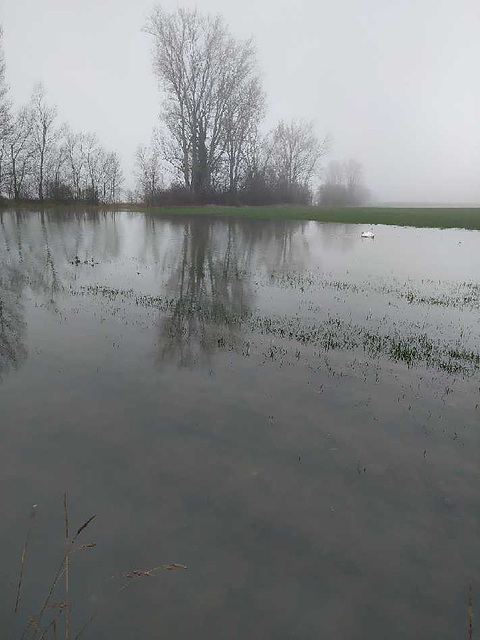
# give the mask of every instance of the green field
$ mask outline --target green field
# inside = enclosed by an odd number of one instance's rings
[[[4,202],[1,208],[20,208],[24,210],[57,209],[77,211],[86,210],[140,211],[163,216],[180,215],[184,216],[199,215],[239,218],[307,220],[348,224],[379,224],[418,227],[443,228],[461,228],[475,230],[480,230],[480,207],[473,208],[409,207],[340,207],[336,208],[299,206],[271,206],[243,207],[210,205],[190,207],[147,207],[135,204],[99,205],[71,204],[65,205],[48,203],[42,204],[25,201],[16,203]]]
[[[149,208],[145,211],[162,215],[206,215],[268,219],[314,220],[313,221],[361,224],[380,224],[419,227],[480,229],[480,208],[401,208],[389,207],[334,208],[283,206],[244,207],[206,206],[204,207],[181,207]]]

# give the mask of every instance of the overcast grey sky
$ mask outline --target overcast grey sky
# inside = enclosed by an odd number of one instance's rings
[[[236,37],[255,37],[268,100],[268,126],[280,118],[312,118],[321,137],[328,133],[333,137],[331,159],[354,157],[363,163],[368,184],[379,200],[480,202],[480,0],[239,0],[235,2],[218,0],[185,1],[180,6],[197,6],[201,11],[222,13]],[[155,3],[150,0],[0,0],[0,21],[3,25],[7,75],[13,98],[17,104],[27,101],[35,82],[44,82],[49,101],[58,105],[60,119],[69,122],[75,130],[96,131],[106,147],[119,151],[127,178],[131,172],[136,144],[147,141],[157,121],[161,99],[151,67],[151,40],[140,30]],[[160,4],[168,11],[180,5],[173,0],[166,0]]]

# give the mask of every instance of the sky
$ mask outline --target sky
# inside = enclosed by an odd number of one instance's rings
[[[480,203],[480,0],[289,0],[203,0],[178,2],[165,0],[160,5],[168,11],[180,6],[197,7],[201,12],[221,13],[237,38],[255,38],[268,106],[265,128],[273,126],[280,118],[313,120],[320,139],[328,134],[332,141],[328,160],[356,159],[363,164],[366,183],[377,201],[414,202]],[[162,98],[151,64],[152,39],[141,30],[156,3],[151,0],[0,0],[0,22],[4,29],[4,48],[11,94],[16,105],[27,102],[35,83],[43,82],[49,102],[58,106],[59,120],[69,122],[74,130],[95,131],[106,148],[119,152],[129,188],[133,185],[131,178],[136,145],[148,142],[152,128],[157,124]]]

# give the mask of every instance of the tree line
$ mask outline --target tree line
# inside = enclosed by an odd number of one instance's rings
[[[119,201],[123,177],[119,155],[115,152],[107,151],[101,144],[94,133],[73,132],[68,125],[57,123],[57,108],[48,104],[43,86],[39,84],[34,87],[29,103],[17,109],[13,109],[5,79],[5,62],[2,45],[3,32],[0,28],[0,196],[15,200],[32,199],[69,202],[74,201],[96,204]]]
[[[154,131],[149,145],[141,145],[135,154],[139,196],[146,204],[197,203],[264,204],[281,203],[311,204],[312,200],[312,182],[321,158],[328,150],[328,139],[320,140],[315,133],[313,123],[297,120],[289,122],[281,121],[268,133],[262,134],[261,126],[266,113],[266,96],[263,89],[253,41],[234,39],[221,16],[202,15],[198,10],[180,9],[170,13],[157,6],[148,20],[145,30],[153,39],[153,69],[164,95],[160,124]],[[171,179],[167,187],[165,181],[166,175]]]
[[[232,35],[222,17],[203,14],[197,10],[183,9],[167,12],[157,6],[151,14],[144,29],[153,40],[153,70],[164,98],[158,126],[154,128],[149,143],[138,146],[135,156],[135,189],[126,193],[127,199],[149,205],[239,204],[252,205],[277,204],[360,204],[365,195],[361,182],[361,170],[355,174],[355,184],[342,189],[327,171],[321,189],[315,192],[321,161],[329,149],[329,140],[317,137],[313,123],[302,120],[281,121],[265,134],[266,101],[253,40],[239,40]],[[0,197],[96,203],[118,202],[121,197],[124,178],[118,153],[104,149],[95,134],[73,132],[68,125],[57,124],[57,109],[47,103],[44,88],[36,85],[28,104],[16,110],[12,108],[5,79],[5,68],[0,31]]]

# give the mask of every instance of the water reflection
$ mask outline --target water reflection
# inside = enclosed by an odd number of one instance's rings
[[[349,251],[360,241],[360,232],[357,225],[351,224],[346,224],[336,223],[334,224],[325,224],[321,225],[321,237],[322,245],[327,248],[343,251]]]
[[[14,212],[0,212],[0,228],[2,239],[0,247],[0,374],[19,367],[27,359],[27,349],[25,345],[27,334],[27,324],[25,319],[24,302],[25,294],[29,291],[35,295],[37,305],[41,305],[55,314],[58,294],[66,289],[70,278],[65,266],[71,257],[82,253],[83,226],[98,221],[98,213],[89,216],[84,213],[67,213],[59,211],[33,213],[19,210]],[[91,237],[112,253],[112,249],[105,240],[103,234],[94,233]],[[93,249],[83,247],[87,253]]]
[[[53,315],[58,312],[59,297],[90,282],[124,285],[134,277],[140,265],[154,273],[153,293],[164,294],[164,288],[174,304],[159,315],[155,352],[156,362],[175,361],[181,366],[191,366],[197,363],[209,364],[214,353],[219,350],[249,351],[240,328],[240,321],[255,307],[258,276],[290,268],[301,269],[310,259],[310,244],[305,232],[309,223],[285,221],[230,220],[226,222],[217,218],[196,217],[164,219],[152,215],[55,209],[36,212],[18,210],[0,213],[3,242],[0,250],[3,324],[2,329],[2,362],[19,363],[26,359],[26,324],[23,315],[22,299],[27,291],[34,294],[36,303]],[[138,279],[133,288],[138,291]]]
[[[249,343],[244,336],[241,323],[251,312],[255,304],[255,274],[263,267],[265,271],[281,269],[287,265],[301,264],[308,259],[308,246],[302,233],[302,224],[276,224],[256,221],[240,225],[236,221],[220,222],[211,219],[192,218],[176,226],[182,230],[181,244],[177,247],[174,266],[166,288],[176,298],[172,311],[160,317],[157,362],[175,359],[180,366],[190,366],[200,363],[209,363],[214,352],[218,350],[233,350],[249,355]],[[154,222],[147,218],[147,232],[154,230]]]
[[[27,356],[27,351],[25,345],[26,324],[24,318],[24,312],[21,300],[22,280],[20,273],[2,261],[0,268],[0,382],[5,373],[12,369],[18,368],[25,360]]]
[[[12,371],[31,353],[28,363],[0,387],[3,422],[0,464],[4,474],[0,497],[5,508],[0,543],[7,550],[2,570],[15,577],[25,531],[19,514],[34,501],[42,506],[40,568],[29,560],[23,612],[29,617],[28,590],[36,600],[40,584],[56,568],[62,491],[67,490],[78,514],[98,513],[98,550],[77,558],[75,573],[75,614],[80,625],[95,609],[95,585],[118,572],[178,560],[190,568],[184,575],[167,575],[124,591],[91,632],[97,637],[211,638],[214,619],[218,638],[375,638],[388,626],[396,640],[408,637],[453,638],[464,617],[466,585],[480,578],[478,546],[478,376],[467,378],[434,369],[371,358],[361,342],[358,353],[332,348],[328,354],[302,341],[330,315],[349,328],[385,329],[383,334],[409,338],[420,331],[449,342],[478,336],[477,309],[410,303],[405,293],[425,294],[422,277],[463,279],[480,271],[477,237],[452,232],[382,230],[377,241],[363,244],[356,230],[309,224],[147,216],[140,213],[44,212],[0,214],[1,372]],[[12,593],[0,582],[0,627],[6,627]],[[406,286],[383,279],[386,264]],[[191,370],[195,363],[215,365],[215,376],[200,368]],[[264,360],[272,344],[278,345],[280,355]],[[453,254],[450,263],[432,257]],[[282,334],[282,322],[295,332]],[[237,322],[252,313],[253,322]]]

